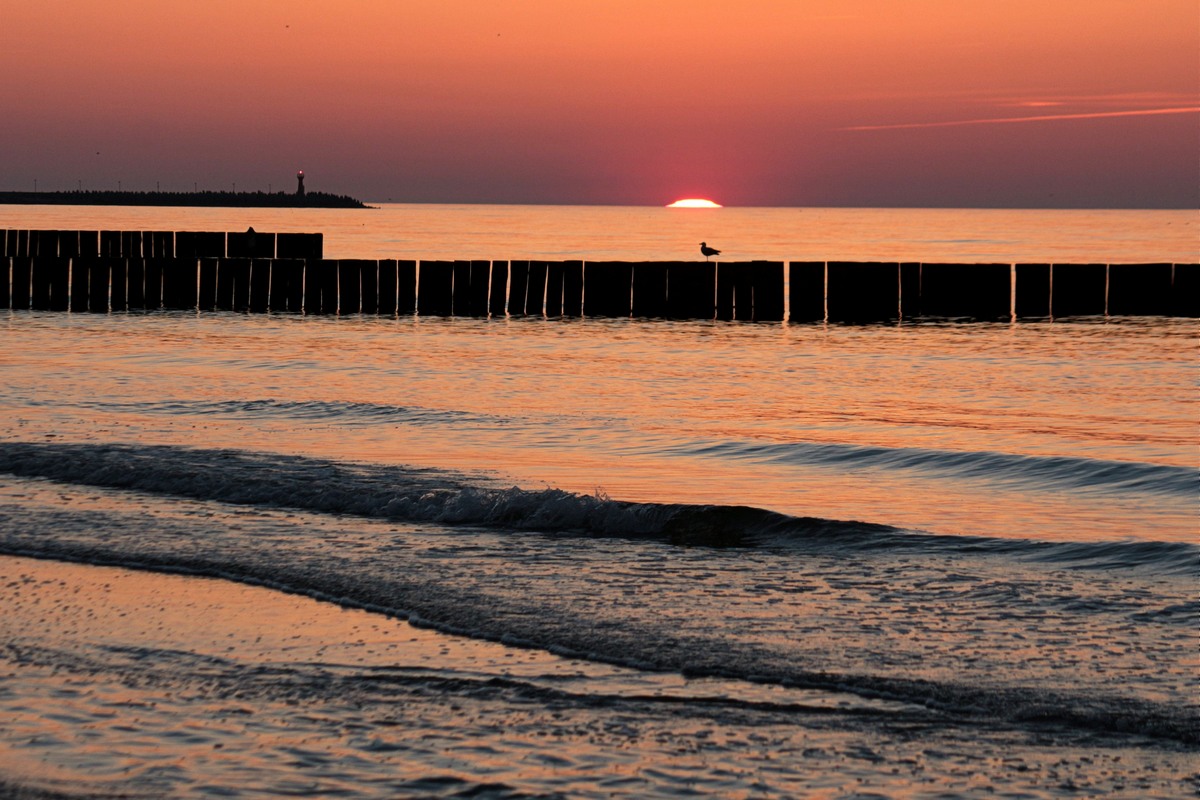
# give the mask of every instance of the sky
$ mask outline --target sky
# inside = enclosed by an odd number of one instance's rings
[[[306,171],[306,187],[371,201],[662,205],[686,196],[743,206],[1200,208],[1200,6],[1192,0],[257,0],[40,0],[6,5],[0,19],[0,190],[294,190],[296,170]]]

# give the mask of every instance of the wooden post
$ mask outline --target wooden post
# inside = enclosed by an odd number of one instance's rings
[[[78,234],[78,251],[76,255],[86,258],[94,258],[101,256],[100,243],[100,231],[80,231]]]
[[[639,262],[632,265],[630,316],[647,318],[646,317],[662,318],[669,316],[668,295],[668,265],[664,263]]]
[[[483,260],[472,260],[471,265],[471,277],[470,296],[468,306],[469,316],[486,318],[488,316],[490,293],[491,262]]]
[[[108,259],[100,259],[89,262],[88,287],[88,311],[95,313],[108,313],[110,309],[109,286],[111,267]]]
[[[563,313],[564,279],[564,264],[560,262],[545,262],[546,273],[545,316],[552,318],[561,317]]]
[[[142,247],[142,233],[139,231],[120,231],[121,240],[120,249],[118,255],[127,258],[140,258],[149,257],[149,254],[143,254]]]
[[[182,310],[196,310],[198,306],[198,280],[199,260],[155,258],[147,260],[147,263],[157,264],[162,273],[162,303],[164,308]]]
[[[1108,266],[1108,290],[1107,313],[1111,315],[1165,315],[1171,313],[1172,267],[1170,263],[1151,264],[1113,264]]]
[[[276,234],[269,232],[260,232],[251,230],[239,233],[229,232],[226,237],[226,252],[228,257],[235,258],[276,258]]]
[[[188,231],[175,233],[175,257],[194,259],[217,259],[226,257],[226,234],[222,232],[201,232]]]
[[[30,232],[30,256],[36,258],[56,257],[59,231],[34,230]]]
[[[124,312],[129,310],[129,260],[122,258],[110,258],[103,259],[109,262],[111,287],[110,294],[110,310]]]
[[[70,259],[62,257],[42,257],[31,262],[31,307],[35,310],[64,310],[70,305],[67,301],[69,291]]]
[[[339,276],[336,261],[321,259],[307,261],[305,271],[305,312],[311,314],[335,314],[338,310]]]
[[[162,308],[164,297],[163,289],[164,281],[164,262],[152,259],[141,259],[145,273],[145,307],[152,310]]]
[[[922,264],[920,274],[920,315],[947,318],[970,318],[978,320],[1006,320],[1011,317],[1012,301],[1012,269],[1010,264]]]
[[[375,315],[379,313],[381,301],[380,294],[380,262],[376,260],[367,260],[363,264],[360,274],[361,298],[361,313]]]
[[[396,315],[398,294],[398,265],[396,260],[392,259],[378,260],[377,270],[378,278],[377,292],[377,305],[376,312],[381,316],[392,317]]]
[[[226,237],[226,256],[230,258],[244,258],[251,257],[255,251],[260,234],[256,232],[252,233],[248,230],[244,232],[227,232]]]
[[[328,266],[323,260],[313,259],[304,263],[304,314],[320,314],[320,294],[323,288],[324,278],[324,267]]]
[[[1177,263],[1173,265],[1172,288],[1172,315],[1182,317],[1200,317],[1200,264],[1192,263]]]
[[[362,275],[367,263],[374,266],[375,262],[366,262],[361,260],[341,260],[337,262],[339,301],[337,312],[341,314],[359,314],[362,309]]]
[[[717,320],[749,320],[753,318],[753,282],[751,262],[719,262],[717,266]]]
[[[250,307],[250,282],[252,270],[252,258],[247,258],[226,259],[233,264],[234,274],[234,290],[232,306],[232,310],[239,312],[246,312]]]
[[[57,247],[55,255],[60,258],[64,257],[69,258],[81,255],[79,246],[80,236],[80,231],[57,231],[58,237]]]
[[[471,312],[471,290],[472,262],[465,260],[456,260],[453,265],[452,314],[456,316],[469,316]]]
[[[126,277],[125,285],[126,291],[126,308],[130,310],[147,308],[146,272],[144,262],[140,259],[126,259],[119,259]]]
[[[582,317],[583,287],[583,260],[565,261],[563,267],[563,300],[562,315],[567,316]]]
[[[1106,306],[1107,268],[1105,264],[1053,264],[1051,268],[1051,316],[1056,317],[1088,315],[1104,315]]]
[[[529,261],[529,277],[526,289],[526,314],[530,317],[546,317],[546,299],[547,277],[546,261]]]
[[[794,322],[806,322],[823,321],[825,317],[825,262],[790,262],[789,267],[789,321]]]
[[[249,299],[248,310],[255,313],[266,313],[270,308],[270,291],[271,287],[273,259],[253,259],[250,264],[249,287]]]
[[[893,320],[899,318],[899,263],[851,262],[828,262],[827,267],[827,319],[834,322],[864,323]]]
[[[88,310],[90,291],[89,285],[91,270],[91,264],[100,259],[91,259],[79,258],[72,260],[69,307],[72,312],[84,313]]]
[[[488,307],[489,316],[504,316],[506,312],[507,301],[509,262],[492,260],[490,271],[490,289]]]
[[[49,300],[49,309],[53,311],[67,311],[70,307],[70,286],[72,258],[64,258],[56,267],[51,283],[51,294]]]
[[[417,301],[416,293],[417,289],[417,262],[413,260],[399,260],[397,264],[397,276],[396,280],[397,290],[396,315],[413,315],[417,309],[416,305]]]
[[[751,265],[750,273],[752,297],[753,319],[760,322],[781,322],[784,318],[784,266],[783,262],[763,261],[753,261]]]
[[[57,261],[57,257],[42,256],[32,259],[30,267],[30,297],[29,308],[35,310],[47,310],[50,292],[50,265]]]
[[[921,315],[921,288],[922,264],[915,262],[907,262],[899,264],[900,315],[902,319],[912,319]]]
[[[100,247],[98,255],[102,257],[118,257],[122,255],[122,246],[123,234],[119,231],[102,231],[99,233],[100,239]]]
[[[8,256],[0,255],[0,309],[11,309],[11,303],[10,283],[12,270],[12,257]]]
[[[529,276],[529,261],[510,261],[510,283],[507,310],[508,314],[514,316],[521,316],[527,313],[526,304]]]
[[[301,259],[310,260],[323,258],[323,233],[278,233],[276,237],[276,257],[282,259]]]
[[[733,282],[734,290],[734,318],[741,321],[752,321],[754,305],[753,289],[754,285],[754,262],[723,262],[727,265],[734,268]],[[718,271],[718,277],[722,268],[719,264]]]
[[[584,265],[583,315],[590,317],[629,317],[632,312],[632,291],[635,266],[629,262],[598,262],[589,262]]]
[[[216,258],[200,258],[199,263],[198,293],[197,308],[201,311],[211,311],[217,308],[217,296],[218,274],[220,267],[220,260]]]
[[[711,320],[715,318],[715,298],[716,294],[717,266],[715,262],[673,262],[667,264],[667,316],[676,319],[694,319]]]
[[[236,277],[237,270],[235,266],[235,259],[225,258],[217,260],[216,287],[213,309],[230,311],[235,309],[234,301]]]
[[[455,274],[455,262],[439,261],[421,261],[419,265],[418,282],[418,313],[422,315],[449,316],[453,314],[453,290]]]
[[[1016,264],[1015,269],[1014,310],[1017,318],[1048,318],[1050,314],[1051,273],[1049,264]]]
[[[302,313],[304,309],[304,261],[296,259],[276,259],[270,263],[270,291],[268,299],[268,308],[274,312],[283,312]]]
[[[734,285],[737,269],[732,263],[726,264],[716,263],[717,284],[716,311],[716,319],[726,321],[734,319],[735,291]]]

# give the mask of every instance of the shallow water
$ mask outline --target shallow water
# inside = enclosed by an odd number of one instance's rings
[[[0,766],[10,777],[66,792],[80,785],[125,796],[462,796],[638,797],[643,796],[855,796],[866,785],[879,797],[1095,795],[1169,797],[1190,757],[1088,736],[1055,740],[986,724],[946,725],[946,713],[843,694],[629,670],[435,633],[382,617],[226,582],[0,558],[7,677],[0,698],[5,720]]]
[[[747,505],[799,516],[859,520],[935,533],[1062,540],[1194,542],[1195,442],[1194,343],[1200,327],[1188,320],[1058,323],[841,327],[618,321],[314,318],[225,314],[75,315],[25,313],[0,318],[7,349],[0,407],[13,421],[3,438],[22,441],[129,442],[236,448],[376,463],[462,469],[522,487],[542,486],[633,501]]]
[[[399,318],[167,313],[100,315],[12,312],[0,319],[0,553],[216,577],[218,582],[5,560],[0,741],[0,788],[180,796],[393,795],[600,796],[1179,797],[1200,785],[1196,499],[1196,320],[1149,318],[845,326],[607,320]],[[354,248],[403,237],[403,212],[435,221],[415,257],[443,257],[467,222],[491,219],[479,241],[494,250],[506,224],[525,231],[529,254],[569,256],[580,231],[604,229],[620,211],[393,208],[367,233],[349,232],[338,212],[293,219],[296,229],[325,229],[331,256],[406,256]],[[1076,260],[1100,260],[1058,215],[884,212],[857,215],[901,236],[888,259],[1024,261],[1055,240]],[[233,211],[107,210],[70,227],[52,215],[27,227],[233,228]],[[1118,214],[1108,235],[1141,262],[1176,258],[1160,234],[1173,217]],[[822,228],[824,257],[873,257],[848,211]],[[604,257],[675,258],[654,242],[699,231],[654,228],[652,209],[631,229],[638,251],[602,250]],[[745,212],[760,225],[796,258],[806,257],[792,216]],[[256,630],[245,608],[261,607],[296,631]],[[985,227],[1009,228],[1019,244],[986,241]],[[279,590],[361,609],[347,613]]]

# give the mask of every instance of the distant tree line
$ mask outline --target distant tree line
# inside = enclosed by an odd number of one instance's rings
[[[187,192],[151,191],[86,191],[17,192],[0,192],[0,204],[27,205],[109,205],[154,206],[241,207],[316,208],[370,208],[366,204],[349,196],[310,191],[302,195],[287,193],[212,191]]]

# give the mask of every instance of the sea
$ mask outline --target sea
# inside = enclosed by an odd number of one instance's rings
[[[164,311],[63,313],[2,310],[0,325],[0,797],[939,798],[1180,798],[1200,795],[1199,320],[1162,317],[1088,317],[982,322],[924,319],[865,325],[492,316],[488,318]],[[664,208],[384,204],[365,210],[0,206],[0,228],[323,231],[326,258],[699,260],[702,240],[731,260],[1146,263],[1200,260],[1196,211]]]

